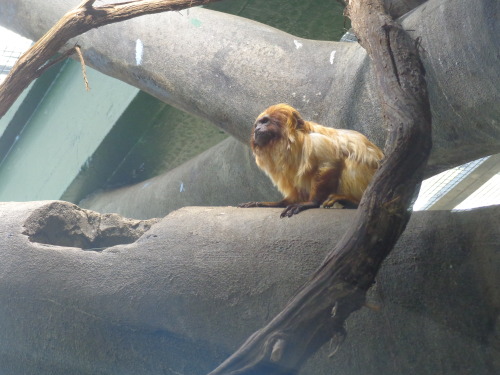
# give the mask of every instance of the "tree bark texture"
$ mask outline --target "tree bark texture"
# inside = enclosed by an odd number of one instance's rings
[[[5,114],[21,93],[32,81],[38,77],[49,67],[53,64],[52,57],[71,39],[92,29],[105,25],[123,21],[143,15],[175,10],[180,10],[194,6],[205,4],[220,0],[170,0],[166,1],[154,0],[147,0],[129,1],[117,4],[102,5],[94,8],[95,0],[85,0],[75,9],[65,14],[61,19],[18,60],[0,87],[0,119]],[[64,53],[63,57],[73,54],[75,50],[71,49]]]
[[[129,220],[117,218],[113,226],[105,220],[106,215],[86,214],[70,203],[44,201],[0,203],[0,360],[1,372],[11,375],[66,375],[205,374],[226,358],[249,334],[268,322],[308,279],[336,242],[349,228],[356,215],[355,210],[327,210],[307,211],[287,221],[277,219],[280,209],[243,210],[233,207],[187,207],[172,213],[159,221],[137,241],[129,243],[124,229],[134,224]],[[382,266],[374,286],[368,291],[368,300],[382,307],[378,312],[363,308],[348,319],[349,336],[333,358],[327,357],[334,350],[327,344],[305,365],[301,375],[428,374],[456,375],[466,368],[469,374],[491,375],[500,373],[500,319],[500,289],[498,239],[500,224],[500,206],[460,212],[426,211],[414,213],[404,233]],[[97,222],[103,239],[114,232],[123,238],[121,243],[97,243],[82,248],[81,231],[94,238]],[[26,234],[40,233],[41,225],[45,225],[42,244],[35,234],[29,241]],[[61,237],[61,227],[70,230],[63,243],[50,241]]]
[[[341,344],[346,334],[344,323],[351,313],[364,306],[366,292],[372,285],[382,262],[392,249],[408,222],[412,207],[431,147],[431,117],[423,66],[419,59],[418,45],[403,29],[386,14],[381,0],[371,1],[349,1],[348,10],[356,34],[372,59],[377,77],[385,121],[389,131],[385,149],[386,158],[364,196],[351,227],[313,275],[310,281],[303,286],[282,311],[268,325],[254,333],[239,349],[209,375],[249,374],[294,374],[302,365],[306,359],[330,339],[337,345]]]

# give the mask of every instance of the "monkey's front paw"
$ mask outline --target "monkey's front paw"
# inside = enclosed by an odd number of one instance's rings
[[[248,208],[255,207],[259,207],[258,202],[248,202],[246,203],[242,203],[237,206],[237,207],[242,208]]]
[[[298,204],[294,204],[287,206],[282,212],[280,216],[281,218],[286,217],[290,217],[294,215],[295,214],[297,214],[303,210],[302,205]]]
[[[297,206],[296,204],[291,204],[291,205],[284,209],[280,216],[281,218],[286,217],[290,217],[294,215],[299,213],[300,211]]]

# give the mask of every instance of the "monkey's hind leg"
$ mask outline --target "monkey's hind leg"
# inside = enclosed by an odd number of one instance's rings
[[[326,200],[322,203],[322,207],[327,208],[339,208],[338,206],[339,205],[343,206],[340,208],[344,208],[355,209],[357,208],[359,204],[359,200],[356,199],[350,196],[344,195],[334,194],[330,194]]]

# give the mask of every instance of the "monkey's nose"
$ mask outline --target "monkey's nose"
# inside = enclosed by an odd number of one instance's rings
[[[261,133],[265,132],[266,128],[263,124],[257,123],[255,126],[254,134],[255,132],[255,134],[260,133]]]

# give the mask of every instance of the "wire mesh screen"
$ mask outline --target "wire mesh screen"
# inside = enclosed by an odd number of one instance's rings
[[[0,83],[4,81],[5,78],[21,55],[29,48],[32,43],[33,42],[9,30],[0,27]]]
[[[498,173],[492,177],[478,189],[467,198],[464,201],[454,208],[454,210],[464,210],[479,207],[493,205],[500,205],[500,173]]]
[[[467,176],[483,162],[489,157],[478,159],[454,168],[443,172],[424,181],[423,181],[418,198],[414,205],[414,210],[425,210],[431,206],[448,192]]]
[[[13,49],[8,47],[4,49],[2,50],[4,51],[0,51],[0,80],[4,81],[3,80],[5,77],[10,71],[12,67],[19,58],[21,56],[21,52],[12,50]]]

